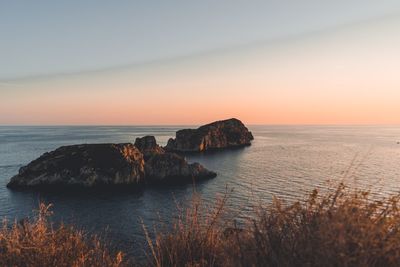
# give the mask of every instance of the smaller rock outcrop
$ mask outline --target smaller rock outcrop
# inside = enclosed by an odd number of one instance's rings
[[[148,160],[146,161],[145,168],[146,178],[148,182],[153,183],[190,183],[194,181],[210,178],[216,177],[216,173],[208,170],[198,163],[188,164],[186,159],[174,153],[165,153],[163,154],[158,154],[153,156]]]
[[[146,182],[151,184],[158,183],[166,184],[167,183],[190,183],[194,181],[215,177],[216,173],[208,170],[198,163],[189,164],[185,158],[174,153],[168,152],[158,145],[154,136],[146,136],[141,138],[136,138],[135,145],[144,155],[145,163],[145,170]]]
[[[92,187],[102,185],[136,185],[144,183],[145,174],[144,169],[144,161],[142,153],[132,144],[84,144],[80,145],[64,146],[50,152],[44,154],[24,167],[20,168],[19,173],[11,179],[7,186],[11,188],[60,186],[65,187],[69,186]]]
[[[145,137],[140,137],[136,138],[134,145],[141,151],[143,155],[145,160],[147,160],[153,156],[158,154],[162,154],[165,152],[163,148],[157,144],[156,140],[154,136],[143,136]]]
[[[246,146],[251,145],[251,141],[254,139],[252,134],[239,119],[232,118],[227,120],[217,121],[200,127],[196,129],[186,129],[177,131],[175,139],[169,139],[168,143],[164,150],[179,152],[200,152],[208,150],[213,150],[227,148]]]

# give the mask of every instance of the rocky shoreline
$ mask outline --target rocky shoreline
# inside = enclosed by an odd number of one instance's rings
[[[137,188],[144,185],[165,184],[184,184],[217,177],[216,173],[207,169],[199,163],[189,163],[182,155],[175,153],[194,152],[201,152],[210,150],[246,146],[250,145],[253,137],[243,123],[236,119],[219,121],[202,126],[197,129],[188,129],[177,131],[175,139],[170,139],[164,148],[158,145],[154,136],[147,136],[136,138],[135,143],[113,144],[86,144],[63,146],[51,152],[47,152],[20,169],[18,174],[12,177],[7,185],[9,189],[44,188],[65,188],[69,187],[80,188],[121,187]]]

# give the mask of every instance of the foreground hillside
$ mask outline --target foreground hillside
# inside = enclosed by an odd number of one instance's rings
[[[144,233],[148,239],[148,254],[145,261],[139,264],[133,259],[126,258],[123,252],[110,252],[106,245],[94,237],[90,237],[72,227],[63,225],[54,228],[49,221],[50,208],[42,203],[39,211],[31,221],[16,222],[12,225],[6,221],[0,232],[0,266],[130,266],[134,265],[155,266],[397,266],[400,261],[400,226],[399,195],[378,199],[372,199],[370,193],[350,189],[341,184],[333,191],[321,196],[316,189],[303,201],[287,204],[283,200],[275,199],[273,203],[256,207],[254,218],[238,225],[233,221],[227,220],[228,212],[225,208],[226,196],[222,198],[212,207],[207,207],[195,198],[189,208],[182,209],[176,220],[169,225],[158,225],[154,234],[152,226],[144,227]]]

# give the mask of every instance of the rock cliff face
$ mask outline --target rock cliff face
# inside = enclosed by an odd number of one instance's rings
[[[11,179],[7,186],[11,188],[32,187],[61,186],[70,186],[91,187],[101,185],[116,185],[139,184],[144,183],[145,172],[144,171],[144,161],[142,153],[132,144],[86,144],[82,145],[77,145],[61,147],[52,152],[46,153],[26,166],[21,168],[18,174]]]
[[[189,164],[184,158],[174,153],[167,153],[155,155],[148,160],[145,165],[146,179],[151,183],[191,183],[197,180],[212,178],[216,177],[216,173],[208,170],[198,163]]]
[[[145,136],[140,138],[136,138],[134,145],[136,147],[142,152],[145,160],[146,160],[157,154],[162,154],[165,152],[163,148],[158,145],[154,136]]]
[[[187,129],[176,131],[176,138],[169,140],[165,150],[169,151],[184,152],[203,152],[201,151],[220,149],[252,145],[250,141],[254,139],[252,134],[239,119],[231,119],[218,121],[202,126],[197,129]]]

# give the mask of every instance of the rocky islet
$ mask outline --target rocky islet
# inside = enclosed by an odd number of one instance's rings
[[[160,184],[191,183],[199,180],[217,177],[216,173],[207,169],[199,163],[190,163],[181,155],[174,152],[200,152],[209,150],[248,146],[254,138],[242,122],[236,119],[218,121],[202,126],[197,129],[188,129],[177,131],[175,139],[170,139],[164,148],[158,145],[154,136],[147,136],[136,138],[135,143],[115,144],[87,144],[64,146],[44,154],[19,170],[18,174],[11,178],[7,186],[12,189],[25,188],[64,187],[78,187],[89,188],[103,186],[126,186],[135,187],[147,184]]]

